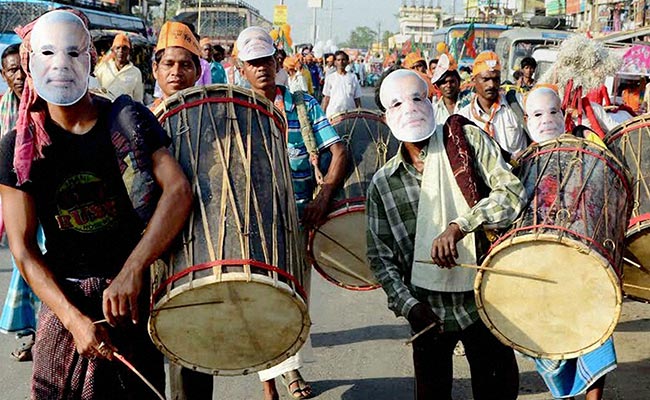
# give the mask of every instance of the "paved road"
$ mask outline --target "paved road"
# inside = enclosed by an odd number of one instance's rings
[[[314,274],[312,281],[312,319],[314,324],[311,331],[312,353],[302,372],[313,385],[316,399],[327,400],[391,400],[410,399],[413,388],[412,369],[410,348],[402,344],[409,335],[405,320],[396,318],[387,310],[385,295],[381,290],[369,292],[353,292],[340,289]],[[623,305],[623,314],[615,335],[619,366],[607,379],[605,398],[609,400],[650,400],[650,340],[650,305],[627,301]],[[31,363],[15,363],[9,359],[9,354],[16,344],[12,336],[0,334],[0,400],[27,399]],[[256,375],[230,378],[216,378],[215,399],[240,400],[261,400],[261,386]],[[539,400],[551,398],[529,360],[519,356],[520,378],[520,400]],[[454,370],[454,399],[472,399],[468,365],[464,357],[455,357]],[[4,297],[10,277],[8,250],[0,247],[0,294]],[[365,89],[364,105],[370,106],[369,92]],[[282,400],[291,398],[282,390]]]

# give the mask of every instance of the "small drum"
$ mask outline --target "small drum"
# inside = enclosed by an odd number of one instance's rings
[[[644,301],[650,300],[650,252],[650,156],[650,136],[644,136],[650,134],[650,113],[630,120],[614,128],[605,139],[608,146],[617,148],[623,156],[631,172],[633,179],[634,206],[630,223],[627,229],[627,252],[626,257],[636,264],[645,267],[645,271],[625,261],[624,266],[623,291],[630,297]]]
[[[555,359],[573,358],[595,349],[612,335],[620,315],[622,300],[619,280],[626,228],[632,205],[632,196],[629,177],[624,165],[608,150],[589,141],[571,136],[562,136],[557,139],[529,147],[520,159],[520,178],[529,196],[529,203],[512,228],[494,244],[483,263],[484,267],[525,272],[551,281],[515,277],[481,271],[477,274],[474,290],[480,317],[499,340],[521,352],[536,357]]]
[[[182,242],[172,248],[167,267],[154,271],[149,329],[153,341],[171,361],[204,373],[226,375],[245,374],[274,366],[297,352],[307,338],[310,327],[305,286],[309,281],[308,267],[304,261],[303,243],[299,238],[297,215],[285,141],[286,124],[284,116],[268,101],[247,90],[223,85],[187,89],[169,98],[156,109],[155,114],[172,138],[172,151],[191,183],[195,198],[194,208],[181,235]]]
[[[342,192],[333,206],[334,211],[329,214],[326,222],[310,234],[308,246],[308,257],[314,267],[324,278],[341,287],[352,290],[371,290],[380,287],[368,265],[366,253],[367,246],[365,205],[367,188],[375,172],[397,153],[400,144],[392,135],[381,114],[373,111],[360,109],[349,112],[335,114],[329,121],[347,145],[350,171],[344,183]]]

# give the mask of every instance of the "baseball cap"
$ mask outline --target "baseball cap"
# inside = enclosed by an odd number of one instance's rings
[[[236,43],[238,50],[238,58],[243,61],[248,61],[262,58],[270,56],[275,53],[275,48],[273,44],[273,40],[268,32],[262,28],[257,26],[253,26],[245,29],[238,36]]]

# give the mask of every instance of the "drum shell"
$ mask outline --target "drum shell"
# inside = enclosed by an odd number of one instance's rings
[[[634,196],[634,203],[631,219],[626,233],[627,241],[627,252],[626,257],[650,270],[650,159],[650,135],[650,114],[645,114],[620,124],[609,132],[605,139],[608,146],[619,151],[626,163],[632,176],[632,189]],[[630,264],[626,263],[624,270],[631,272],[623,275],[623,290],[633,298],[645,301],[650,300],[650,282],[643,276],[638,274],[647,274]]]
[[[332,210],[327,219],[319,229],[310,233],[308,248],[308,258],[316,270],[327,280],[345,289],[362,291],[376,289],[379,285],[367,263],[366,252],[367,246],[365,212],[366,193],[373,176],[388,160],[397,154],[399,143],[385,123],[383,115],[372,110],[358,109],[353,111],[335,114],[330,119],[330,123],[345,143],[348,156],[348,170],[342,188],[335,196]]]
[[[623,164],[610,151],[583,139],[564,135],[555,140],[532,146],[521,156],[519,175],[529,197],[529,203],[511,229],[495,243],[483,263],[485,267],[514,269],[551,279],[562,278],[553,283],[508,280],[488,272],[478,272],[475,284],[475,294],[481,318],[502,342],[528,355],[556,359],[572,358],[592,350],[604,342],[612,333],[620,315],[621,300],[620,281],[625,229],[631,211],[632,199],[629,176]],[[580,337],[580,329],[587,330],[589,325],[595,329]],[[519,293],[517,299],[507,298],[511,293]],[[547,321],[543,315],[553,315]]]
[[[283,115],[270,102],[251,91],[226,85],[191,88],[175,94],[158,107],[155,113],[172,139],[171,151],[191,183],[195,197],[194,208],[179,238],[170,250],[166,268],[158,268],[154,275],[150,329],[154,342],[174,362],[210,374],[233,375],[244,374],[268,368],[296,353],[308,336],[310,322],[307,310],[309,269],[304,261],[303,240],[299,230],[286,147],[286,122]],[[183,327],[175,328],[172,318],[188,318]],[[187,343],[176,343],[175,335],[189,337]],[[187,314],[173,311],[179,307],[187,307]],[[194,339],[209,348],[191,344]],[[240,332],[229,330],[228,325],[240,328]]]

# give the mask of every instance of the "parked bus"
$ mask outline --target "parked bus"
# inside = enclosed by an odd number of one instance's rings
[[[545,53],[540,50],[557,47],[565,40],[569,38],[572,34],[571,32],[546,29],[522,28],[515,28],[510,30],[503,32],[498,37],[495,51],[499,56],[502,66],[502,72],[501,77],[502,81],[507,81],[514,82],[513,74],[520,66],[521,60],[526,57],[531,57],[535,58],[536,51],[539,50],[537,57],[541,57],[538,61],[538,69],[535,76],[540,77],[545,71],[555,60],[548,57],[551,53],[547,49]]]
[[[434,48],[432,54],[436,54],[435,47],[439,42],[444,42],[447,46],[451,54],[457,59],[459,66],[471,65],[474,59],[468,55],[462,39],[471,24],[463,23],[444,27],[433,32],[433,44]],[[483,51],[489,50],[494,51],[496,46],[497,39],[501,33],[509,29],[509,26],[494,24],[474,23],[474,33],[475,37],[474,44],[474,48],[477,54]]]
[[[0,33],[13,33],[13,29],[17,26],[27,24],[45,12],[54,9],[64,6],[71,6],[79,9],[87,15],[90,21],[90,29],[111,29],[139,34],[145,37],[148,37],[147,27],[143,19],[132,15],[119,14],[95,9],[86,8],[79,6],[74,2],[70,2],[60,3],[51,1],[37,0],[0,0]]]
[[[135,16],[115,13],[98,9],[93,9],[77,6],[91,4],[91,0],[58,2],[38,0],[0,0],[0,44],[7,45],[21,41],[13,30],[17,26],[25,25],[44,13],[63,6],[71,6],[80,10],[87,16],[90,22],[90,32],[99,56],[108,52],[115,35],[120,32],[126,32],[130,37],[133,47],[131,54],[131,60],[142,72],[146,92],[152,93],[154,85],[151,63],[153,49],[155,45],[150,37],[145,21],[141,18]]]

